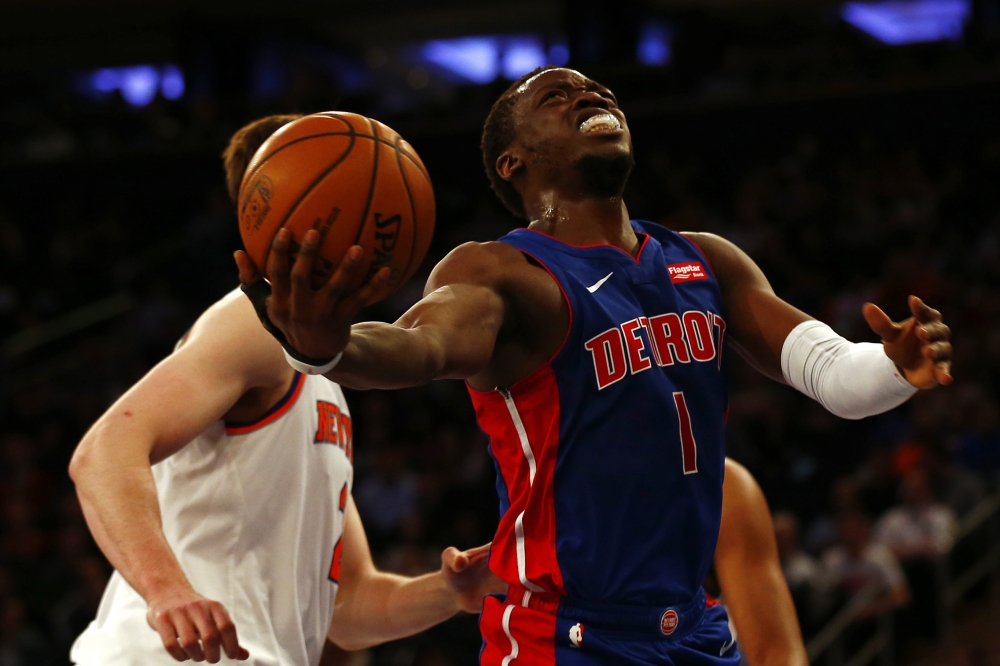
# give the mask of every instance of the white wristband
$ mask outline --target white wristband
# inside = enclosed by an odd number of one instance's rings
[[[333,369],[339,363],[343,356],[343,351],[339,353],[327,363],[321,366],[317,366],[305,363],[291,356],[288,351],[283,348],[286,360],[292,368],[306,375],[322,375]]]
[[[919,390],[909,384],[886,354],[882,344],[852,343],[840,336],[827,325],[819,321],[809,320],[798,325],[788,335],[783,345],[781,357],[782,373],[788,384],[821,403],[830,412],[843,418],[858,419],[884,412],[899,406]]]

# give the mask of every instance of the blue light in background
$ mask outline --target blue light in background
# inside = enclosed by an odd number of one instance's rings
[[[515,80],[536,68],[546,65],[546,55],[542,41],[536,37],[514,37],[505,43],[503,53],[503,76],[508,79]]]
[[[548,64],[559,66],[565,66],[569,61],[570,55],[568,45],[562,42],[557,42],[550,47],[548,53]]]
[[[497,78],[499,49],[498,40],[493,37],[469,37],[449,40],[434,40],[426,43],[421,49],[421,56],[428,61],[475,83],[483,84],[488,83]]]
[[[888,0],[874,3],[848,2],[842,6],[841,15],[845,21],[885,43],[895,45],[960,38],[963,33],[964,25],[971,11],[971,0]]]
[[[160,90],[163,97],[169,100],[177,100],[183,96],[185,89],[185,83],[183,74],[177,66],[173,65],[167,65],[161,70]]]
[[[562,66],[569,62],[569,49],[564,41],[552,42],[546,51],[545,41],[538,35],[493,35],[428,41],[419,48],[420,59],[468,82],[480,84],[490,83],[500,76],[513,80],[538,67],[548,64]]]
[[[96,70],[90,78],[90,84],[93,90],[103,93],[109,93],[117,89],[121,86],[121,75],[120,70],[108,68]]]
[[[158,90],[166,99],[175,100],[183,96],[185,89],[185,83],[182,71],[175,65],[167,65],[159,69],[151,65],[136,65],[138,66],[115,68],[103,68],[95,71],[84,79],[87,92],[105,95],[118,90],[126,102],[133,106],[141,107],[149,104],[155,97]]]
[[[657,21],[649,21],[642,24],[637,41],[636,55],[639,62],[648,66],[663,66],[669,63],[671,56],[670,31],[666,25]]]
[[[158,71],[151,66],[135,66],[122,70],[122,80],[120,90],[125,101],[134,106],[144,106],[150,103],[156,95],[159,81]]]

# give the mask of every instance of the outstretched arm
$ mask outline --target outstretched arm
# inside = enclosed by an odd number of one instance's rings
[[[687,237],[698,244],[711,262],[721,288],[729,338],[736,350],[757,369],[771,378],[785,382],[819,401],[832,412],[846,418],[859,418],[891,409],[909,398],[917,388],[925,389],[952,382],[950,330],[941,320],[941,314],[912,295],[908,303],[912,316],[901,323],[892,322],[875,304],[867,303],[861,311],[868,324],[882,339],[881,345],[850,343],[822,324],[777,297],[764,275],[752,260],[732,243],[712,234],[688,232]]]
[[[288,266],[289,231],[283,230],[276,235],[268,266],[272,291],[266,302],[267,316],[300,355],[315,359],[328,359],[344,354],[326,377],[347,387],[392,389],[419,385],[438,378],[466,379],[482,371],[488,364],[505,315],[505,303],[497,287],[498,258],[482,245],[469,243],[456,249],[437,266],[427,282],[424,298],[392,325],[373,321],[351,325],[361,308],[385,295],[387,268],[377,274],[365,285],[359,287],[361,248],[351,248],[328,282],[315,290],[309,282],[317,250],[317,232],[308,231],[293,266]],[[244,252],[235,253],[242,283],[248,286],[261,278]]]
[[[447,619],[463,610],[478,614],[484,594],[506,588],[487,568],[489,544],[464,552],[449,547],[442,554],[442,567],[440,571],[413,578],[378,571],[374,566],[365,533],[352,497],[347,506],[341,566],[341,583],[338,590],[328,638],[342,649],[357,650],[418,633]]]
[[[806,666],[808,662],[793,602],[780,565],[771,519],[766,501],[757,483],[745,468],[727,458],[723,494],[723,513],[715,559],[716,572],[726,605],[733,621],[741,648],[750,666]]]
[[[165,539],[151,465],[177,452],[213,422],[222,418],[249,388],[278,380],[269,376],[287,374],[279,347],[259,326],[251,308],[241,296],[232,296],[210,309],[197,323],[181,348],[155,367],[102,415],[79,443],[69,467],[83,511],[94,538],[111,563],[149,605],[149,622],[160,634],[167,651],[177,660],[219,661],[220,644],[228,657],[246,659],[248,652],[238,646],[236,629],[222,605],[196,594]]]

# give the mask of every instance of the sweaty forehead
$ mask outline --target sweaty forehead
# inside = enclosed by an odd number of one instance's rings
[[[573,85],[585,86],[594,84],[595,83],[582,74],[574,70],[566,68],[554,68],[539,73],[528,79],[515,90],[520,95],[536,90],[543,86],[557,82],[567,82]]]

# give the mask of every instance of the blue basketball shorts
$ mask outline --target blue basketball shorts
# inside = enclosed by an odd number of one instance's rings
[[[640,607],[589,603],[543,593],[532,593],[518,586],[512,586],[507,595],[490,595],[485,598],[479,625],[484,643],[480,655],[480,666],[608,666],[612,665],[659,666],[739,666],[741,659],[724,607],[716,604],[710,605],[702,592],[688,603],[669,607]]]

